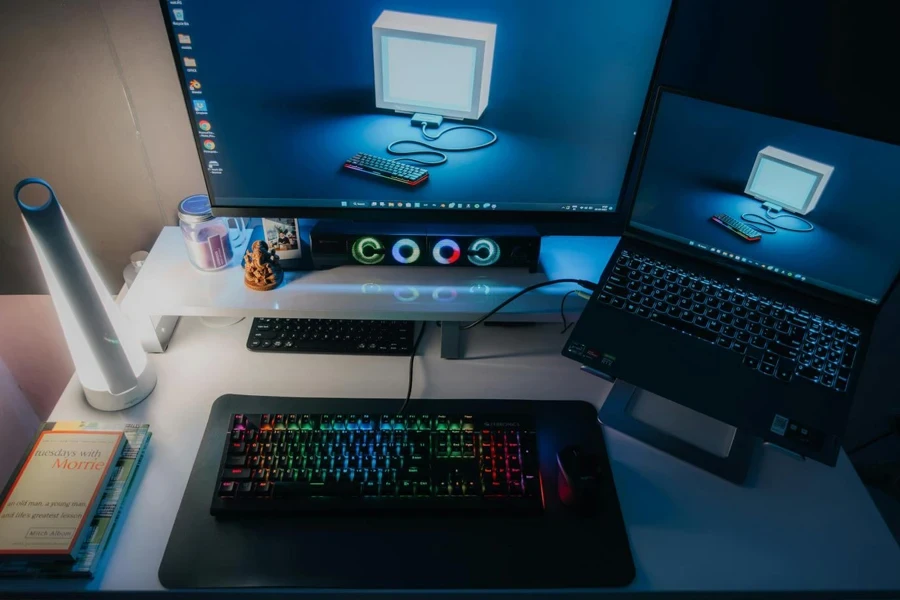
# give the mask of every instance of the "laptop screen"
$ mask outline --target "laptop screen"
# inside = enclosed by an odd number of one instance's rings
[[[881,303],[900,269],[900,146],[863,138],[663,91],[659,97],[629,225],[760,270],[875,304]]]

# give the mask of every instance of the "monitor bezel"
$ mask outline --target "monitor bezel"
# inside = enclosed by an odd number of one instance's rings
[[[629,185],[629,210],[623,235],[650,241],[675,252],[725,268],[734,272],[794,290],[808,296],[873,316],[881,309],[900,283],[900,270],[877,302],[873,303],[809,283],[799,282],[757,268],[740,266],[733,261],[674,240],[633,225],[632,221],[636,198],[640,188],[640,182],[649,148],[659,103],[665,92],[757,114],[781,119],[892,145],[900,146],[900,140],[868,134],[863,135],[831,122],[819,121],[802,116],[781,112],[762,111],[740,105],[728,100],[690,92],[673,86],[660,85],[655,88],[648,120],[646,134],[641,140],[639,158],[634,166],[635,174],[633,185]]]
[[[526,224],[534,226],[540,235],[573,235],[578,236],[621,235],[631,212],[631,196],[626,193],[638,155],[639,141],[645,138],[661,61],[680,0],[671,1],[644,100],[619,192],[615,211],[607,212],[527,211],[494,210],[487,212],[470,210],[458,211],[435,209],[378,209],[331,207],[261,207],[249,205],[217,205],[208,170],[203,168],[204,160],[202,141],[194,124],[186,74],[180,67],[177,36],[170,18],[168,0],[158,0],[185,106],[213,214],[224,217],[286,218],[340,220],[351,222],[431,224],[436,223],[463,224],[468,223],[509,225]]]

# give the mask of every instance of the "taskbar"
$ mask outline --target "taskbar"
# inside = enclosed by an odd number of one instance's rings
[[[614,213],[616,208],[614,204],[593,204],[514,202],[461,202],[449,201],[441,202],[406,200],[327,200],[284,198],[240,198],[216,197],[215,204],[221,207],[246,207],[251,206],[287,208],[358,209],[380,209],[389,210],[404,209],[460,211],[506,211],[608,213]]]

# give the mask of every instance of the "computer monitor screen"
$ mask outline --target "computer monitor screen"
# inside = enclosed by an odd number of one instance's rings
[[[565,0],[352,0],[277,0],[256,4],[233,0],[161,0],[214,209],[284,209],[284,216],[338,216],[355,219],[377,211],[397,210],[397,221],[423,210],[420,218],[453,212],[522,216],[524,211],[570,215],[571,220],[616,209],[670,9],[670,0]]]
[[[900,250],[894,226],[900,216],[900,177],[896,174],[900,159],[900,146],[705,101],[665,90],[658,98],[629,225],[747,266],[874,304],[881,302],[900,271]]]
[[[805,214],[812,210],[821,196],[833,171],[833,167],[809,159],[774,147],[768,146],[759,152],[745,190],[747,194],[771,205],[774,209],[782,208],[795,213]]]

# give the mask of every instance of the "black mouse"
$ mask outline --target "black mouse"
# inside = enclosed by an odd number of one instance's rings
[[[589,514],[597,510],[600,499],[601,480],[604,474],[598,454],[588,453],[578,446],[569,446],[557,452],[558,478],[558,494],[562,503],[575,509],[584,514]]]

